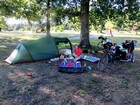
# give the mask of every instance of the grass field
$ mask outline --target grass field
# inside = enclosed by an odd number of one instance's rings
[[[9,33],[7,32],[0,33],[0,34],[0,105],[140,105],[140,70],[139,66],[140,62],[140,37],[136,36],[136,37],[127,36],[115,37],[107,37],[114,41],[112,42],[120,43],[127,39],[134,39],[138,41],[135,51],[137,59],[135,63],[127,63],[123,62],[118,65],[111,65],[103,72],[99,72],[96,67],[98,63],[92,63],[88,62],[87,65],[89,65],[93,68],[90,72],[87,68],[84,73],[78,74],[73,74],[61,73],[57,71],[57,67],[53,63],[49,64],[47,60],[36,62],[17,64],[13,65],[9,65],[3,61],[11,54],[16,45],[12,44],[14,42],[40,38],[46,34],[37,34],[25,33],[13,32]],[[63,35],[61,36],[74,37],[80,34],[74,33],[75,34],[60,33],[58,34],[54,33],[54,36]],[[90,39],[92,45],[95,45],[100,41],[96,38]],[[71,42],[74,44],[79,42],[79,40],[75,40]],[[27,76],[28,73],[32,73],[34,75],[31,77]],[[98,56],[98,52],[95,56]]]

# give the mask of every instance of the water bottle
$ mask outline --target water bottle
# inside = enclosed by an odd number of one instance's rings
[[[90,70],[91,72],[92,68],[91,66],[90,66],[88,66],[88,70]]]

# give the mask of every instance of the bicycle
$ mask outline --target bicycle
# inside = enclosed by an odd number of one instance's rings
[[[126,55],[126,57],[123,57],[122,54],[116,54],[114,50],[110,48],[111,49],[104,49],[103,52],[104,54],[100,59],[98,63],[97,67],[100,71],[104,71],[107,67],[109,64],[109,63],[112,64],[116,65],[116,62],[123,62],[121,61],[126,62],[130,62],[134,63],[136,58],[136,56],[133,50],[134,50],[134,48],[136,44],[135,40],[134,42],[133,40],[131,44],[134,46],[132,47],[133,46],[129,47],[129,51],[130,50]]]
[[[107,49],[108,45],[112,45],[112,43],[105,37],[103,37],[102,35],[97,38],[102,40],[101,41],[97,43],[97,48],[100,50]]]

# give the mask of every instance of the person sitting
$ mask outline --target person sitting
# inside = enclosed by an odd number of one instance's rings
[[[76,57],[81,56],[79,55],[83,54],[82,49],[76,44],[74,47],[74,53]]]
[[[76,44],[74,47],[74,53],[75,61],[76,61],[84,57],[82,49]]]
[[[75,61],[79,60],[84,58],[85,55],[88,55],[88,50],[83,50],[76,44],[74,47],[74,51]]]

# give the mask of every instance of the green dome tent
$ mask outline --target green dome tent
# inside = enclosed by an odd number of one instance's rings
[[[11,54],[5,61],[10,64],[20,63],[25,62],[35,61],[47,59],[55,57],[59,55],[58,49],[59,51],[59,49],[57,45],[59,45],[59,43],[68,43],[70,46],[71,52],[72,50],[72,45],[68,38],[61,38],[49,36],[48,36],[41,38],[37,40],[32,40],[23,42],[18,44],[14,51]]]

